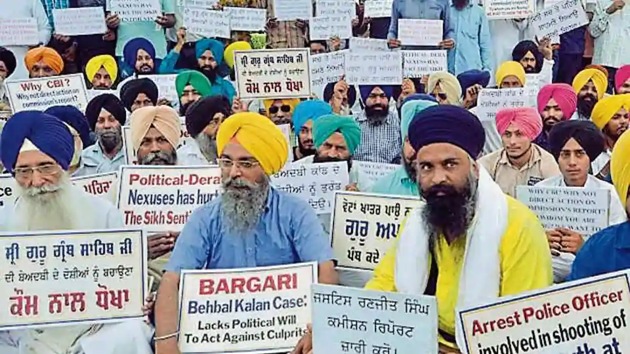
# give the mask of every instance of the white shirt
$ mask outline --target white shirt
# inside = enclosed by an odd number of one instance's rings
[[[188,139],[186,143],[181,146],[177,149],[177,158],[178,162],[177,165],[182,166],[200,166],[211,165],[202,153],[197,142],[193,139]]]
[[[607,151],[602,152],[596,159],[591,162],[592,173],[595,175],[599,174],[602,169],[609,163],[611,156],[612,152],[609,150],[605,150]]]
[[[606,9],[613,3],[609,0],[598,0],[594,10],[594,15],[589,27],[590,32],[594,40],[593,64],[598,64],[618,68],[623,65],[630,63],[630,52],[627,48],[627,45],[630,40],[630,8],[627,6],[620,10],[615,11],[613,14],[607,14]]]

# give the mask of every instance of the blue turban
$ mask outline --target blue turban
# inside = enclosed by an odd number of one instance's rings
[[[477,159],[484,145],[485,139],[485,134],[483,126],[477,117],[466,109],[452,105],[437,105],[426,109],[415,115],[409,127],[408,135],[410,143],[415,150],[418,151],[425,146],[436,143],[448,143],[459,147],[466,151],[473,159]]]
[[[385,94],[389,99],[393,94],[393,88],[392,86],[384,85],[361,85],[359,86],[360,94],[362,99],[364,104],[365,104],[368,97],[374,88],[379,87]]]
[[[0,158],[4,166],[10,173],[14,172],[15,165],[20,151],[26,138],[34,144],[39,150],[52,158],[65,170],[67,170],[74,153],[74,139],[68,127],[59,119],[51,115],[38,111],[22,111],[15,114],[8,120],[3,129],[0,139]]]
[[[401,135],[403,144],[408,135],[409,127],[414,117],[419,113],[425,109],[429,107],[434,106],[438,104],[433,96],[428,95],[424,94],[417,94],[411,96],[404,100],[401,110]],[[416,96],[426,96],[426,98],[419,98]]]
[[[327,115],[333,114],[332,107],[327,103],[321,100],[312,100],[300,102],[294,109],[292,114],[292,118],[295,135],[299,135],[299,133],[303,125],[309,120],[313,120],[313,122],[322,116]]]
[[[199,40],[195,44],[195,49],[196,59],[200,58],[203,53],[207,50],[211,51],[215,60],[217,63],[217,65],[221,65],[223,58],[224,48],[224,44],[214,39],[206,39],[208,38]]]
[[[457,77],[458,80],[462,89],[462,95],[465,96],[466,89],[476,84],[480,85],[485,88],[489,83],[491,75],[490,72],[474,69],[460,73]]]
[[[65,106],[56,106],[48,108],[44,113],[49,114],[56,117],[76,130],[85,148],[93,144],[90,136],[90,129],[88,125],[87,120],[84,114],[74,106],[67,105]]]
[[[353,155],[361,140],[361,129],[352,116],[342,116],[333,114],[329,114],[321,117],[314,121],[312,131],[313,129],[313,139],[315,147],[318,148],[335,132],[340,132],[343,136],[349,151],[351,155]]]
[[[141,37],[137,37],[129,41],[124,45],[123,54],[124,61],[133,68],[135,68],[138,50],[142,49],[148,53],[155,61],[156,52],[153,45],[150,41],[145,38]]]

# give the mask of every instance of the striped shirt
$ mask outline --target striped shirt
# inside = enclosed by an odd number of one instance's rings
[[[373,125],[369,122],[364,110],[362,110],[355,116],[355,120],[359,125],[361,129],[361,141],[354,155],[353,159],[361,161],[396,164],[400,163],[402,148],[402,140],[401,135],[400,120],[395,110],[390,110],[384,123],[379,125]]]

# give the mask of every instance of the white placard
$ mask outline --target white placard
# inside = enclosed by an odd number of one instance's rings
[[[173,103],[179,103],[179,97],[176,89],[175,82],[177,74],[164,74],[162,75],[139,75],[138,78],[145,78],[149,79],[155,83],[158,88],[158,96],[160,99],[164,98],[168,100]]]
[[[81,8],[53,9],[53,16],[56,34],[68,36],[73,36],[97,34],[104,34],[107,30],[103,7],[83,7]]]
[[[353,163],[353,168],[357,168],[360,171],[358,175],[359,177],[358,185],[362,187],[361,189],[363,190],[367,187],[373,184],[380,179],[390,174],[400,167],[400,165],[396,164],[378,163],[374,162],[362,161],[358,161],[354,160]]]
[[[481,90],[478,97],[477,116],[481,121],[494,121],[498,110],[505,108],[528,107],[536,107],[537,103],[537,93],[538,89],[535,87],[529,87],[527,88],[499,89],[489,89],[485,88]]]
[[[105,94],[111,94],[119,98],[119,92],[116,90],[111,90],[93,89],[89,89],[85,92],[87,93],[88,101],[89,102],[96,97]]]
[[[217,0],[177,0],[177,3],[178,7],[182,8],[186,7],[191,8],[199,8],[210,9],[215,5],[219,3],[219,1]]]
[[[222,11],[197,8],[184,8],[183,13],[184,23],[188,32],[207,37],[230,38],[230,13]]]
[[[230,20],[230,29],[233,31],[264,31],[266,24],[266,10],[262,9],[238,7],[225,7],[223,11],[229,12]]]
[[[316,9],[316,17],[325,16],[343,16],[350,20],[356,17],[356,3],[352,0],[316,0],[315,11]]]
[[[387,43],[387,40],[383,39],[364,38],[358,37],[351,37],[349,40],[349,50],[353,52],[363,52],[384,51],[389,52],[390,50]]]
[[[344,39],[352,37],[352,33],[351,18],[347,17],[344,15],[329,15],[325,16],[310,18],[309,29],[310,40],[327,40],[334,37]]]
[[[36,110],[43,111],[52,106],[67,105],[75,106],[83,112],[86,107],[88,102],[85,81],[82,74],[71,74],[71,75],[48,77],[21,80],[9,81],[5,82],[5,85],[12,109],[14,113],[26,110]]]
[[[293,142],[291,141],[291,137],[292,129],[290,124],[281,124],[283,125],[278,125],[278,127],[282,132],[285,137],[288,147],[288,154],[287,161],[291,163],[294,159],[293,148]]]
[[[82,188],[87,193],[97,196],[101,197],[107,200],[110,200],[110,191],[112,187],[117,183],[118,179],[118,171],[105,173],[71,178],[72,183],[77,186]]]
[[[437,46],[443,39],[443,20],[437,20],[405,19],[398,19],[398,38],[403,46]]]
[[[12,19],[0,18],[0,46],[29,46],[38,44],[39,40],[37,22],[35,18],[18,18]]]
[[[367,85],[379,84],[384,85],[401,85],[403,76],[402,67],[402,55],[401,51],[380,52],[355,52],[351,51],[346,56],[345,68],[346,74],[346,80],[348,84]]]
[[[525,19],[533,15],[536,10],[536,4],[535,0],[485,0],[484,3],[485,12],[488,19]]]
[[[533,87],[537,89],[540,87],[540,83],[541,75],[543,75],[539,73],[537,74],[526,74],[526,77],[525,88]]]
[[[136,0],[107,0],[108,4],[107,8],[112,14],[117,14],[122,22],[142,22],[146,21],[151,22],[155,21],[158,17],[162,15],[162,9],[160,0],[144,0],[140,1]]]
[[[0,207],[4,207],[4,206],[13,204],[17,196],[18,192],[17,187],[17,183],[12,175],[8,174],[2,174],[0,177]]]
[[[312,17],[312,4],[311,0],[268,0],[273,1],[274,15],[277,21],[287,21],[302,20],[306,21]]]
[[[345,57],[348,52],[347,50],[343,50],[333,52],[318,54],[310,56],[311,63],[310,67],[311,71],[311,79],[312,91],[318,98],[323,99],[323,92],[328,83],[337,83],[345,73]]]
[[[548,8],[542,9],[531,18],[530,23],[538,38],[542,38],[547,37],[551,38],[554,43],[558,42],[559,36],[576,28],[580,27],[589,23],[587,15],[580,0],[567,0],[556,4]]]
[[[392,11],[393,0],[366,0],[364,4],[364,16],[372,18],[386,18],[391,17]]]
[[[420,78],[435,72],[448,71],[447,54],[447,50],[415,50],[411,51],[403,50],[403,76],[407,78]]]

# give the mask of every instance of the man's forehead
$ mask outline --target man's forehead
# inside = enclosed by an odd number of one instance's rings
[[[376,86],[372,89],[371,94],[382,94],[385,92],[380,88],[382,87]]]
[[[142,56],[150,56],[148,52],[145,50],[141,48],[139,50],[138,48],[137,55]]]
[[[40,151],[25,151],[19,153],[16,162],[16,167],[25,167],[34,166],[51,163],[56,163],[54,159],[48,155]]]
[[[202,54],[203,57],[214,58],[214,56],[211,50],[207,49],[208,50],[205,50]]]

